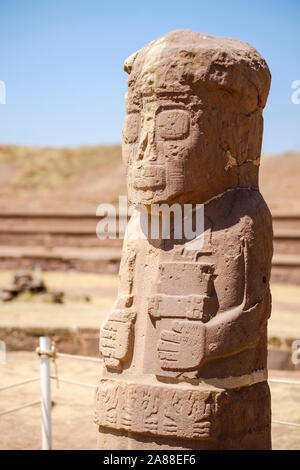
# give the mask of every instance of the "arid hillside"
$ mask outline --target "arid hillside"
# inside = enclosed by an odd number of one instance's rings
[[[284,154],[273,156],[262,156],[260,175],[260,185],[261,191],[271,210],[279,210],[286,213],[293,212],[300,213],[300,153],[292,152],[288,152]]]
[[[0,146],[0,211],[16,211],[20,212],[35,211],[62,212],[95,212],[97,205],[103,202],[117,202],[119,194],[125,194],[125,180],[122,173],[121,152],[120,146],[109,146],[70,148],[46,148],[32,147]]]
[[[119,194],[126,194],[125,180],[122,169],[120,146],[108,146],[69,148],[48,148],[9,146],[1,145],[0,150],[0,211],[16,211],[20,212],[35,211],[62,212],[94,212],[98,204],[105,202],[116,202]],[[260,179],[261,190],[271,209],[287,212],[300,212],[300,153],[291,152],[278,156],[262,156]]]

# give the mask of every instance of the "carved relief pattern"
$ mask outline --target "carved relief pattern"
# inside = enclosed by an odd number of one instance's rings
[[[201,401],[198,400],[197,393],[190,392],[183,394],[179,391],[169,393],[166,405],[165,418],[164,416],[163,427],[168,433],[176,435],[183,435],[187,433],[195,438],[209,437],[211,432],[211,422],[212,408],[211,397],[210,395]]]
[[[220,392],[205,391],[158,386],[120,382],[108,379],[102,379],[97,390],[97,414],[96,421],[98,425],[119,430],[123,429],[131,432],[151,434],[165,436],[175,436],[189,439],[212,438],[212,429],[218,408],[217,403]]]

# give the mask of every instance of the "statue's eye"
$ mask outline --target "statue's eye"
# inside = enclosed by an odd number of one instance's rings
[[[136,142],[137,138],[138,138],[140,122],[140,117],[138,113],[132,113],[127,115],[126,115],[123,133],[123,138],[124,136],[125,143],[132,143]]]
[[[190,127],[190,120],[188,112],[180,109],[172,110],[164,110],[160,112],[157,116],[156,121],[156,133],[158,140],[177,140],[184,139],[188,136]]]

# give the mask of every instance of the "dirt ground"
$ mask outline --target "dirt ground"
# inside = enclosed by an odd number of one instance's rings
[[[97,428],[93,423],[93,411],[94,389],[62,383],[61,382],[58,389],[53,379],[52,384],[52,399],[54,403],[52,411],[53,433],[53,449],[96,449]],[[12,450],[19,449],[41,449],[41,415],[39,405],[28,408],[5,415],[0,416],[0,449],[7,449]],[[6,365],[0,365],[1,371],[1,387],[39,375],[39,360],[34,352],[9,352]],[[299,386],[295,386],[280,384],[271,384],[273,419],[277,420],[300,423]],[[101,364],[58,358],[58,376],[92,384],[96,383]],[[35,382],[1,392],[0,411],[9,409],[32,401],[39,400],[40,387],[39,382]],[[273,424],[272,435],[274,449],[300,449],[300,428],[285,425]],[[281,371],[272,371],[271,377],[300,379],[300,373]]]
[[[53,449],[96,449],[97,428],[93,423],[93,409],[94,389],[60,383],[58,390],[52,380],[52,398],[54,405],[52,410],[53,430]],[[0,416],[0,448],[13,450],[26,449],[41,449],[41,413],[38,405],[9,414]],[[0,365],[1,371],[1,387],[39,375],[39,361],[35,353],[25,352],[9,352],[6,365]],[[84,361],[76,361],[68,359],[59,359],[58,372],[61,377],[77,380],[88,383],[95,384],[101,365]],[[36,382],[0,392],[1,411],[13,408],[19,405],[39,400],[40,394],[40,382]]]

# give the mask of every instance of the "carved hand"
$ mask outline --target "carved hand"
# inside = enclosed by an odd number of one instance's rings
[[[134,328],[133,327],[134,321],[136,317],[136,313],[131,310],[123,309],[121,310],[112,310],[107,319],[104,323],[100,331],[100,350],[103,356],[106,367],[119,370],[122,369],[122,362],[125,362],[129,360],[132,353],[133,341],[134,340],[133,333]]]
[[[188,370],[193,369],[199,366],[203,360],[205,348],[205,325],[200,322],[192,321],[173,321],[172,330],[163,330],[158,344],[158,353],[162,368],[170,370]]]

